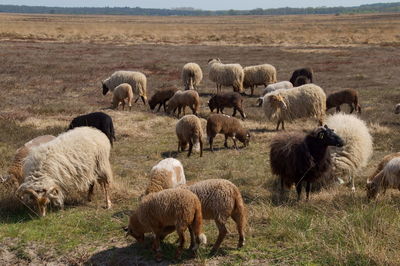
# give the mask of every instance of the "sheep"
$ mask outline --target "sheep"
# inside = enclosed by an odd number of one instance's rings
[[[125,100],[127,97],[127,101],[129,108],[129,110],[131,110],[132,104],[133,93],[131,85],[130,85],[127,83],[122,83],[115,88],[113,94],[113,109],[119,108],[118,107],[119,103],[122,103],[122,108],[124,111],[125,105]]]
[[[347,143],[343,148],[336,147],[331,149],[331,153],[333,164],[332,176],[336,178],[340,177],[349,176],[348,180],[352,182],[352,191],[355,191],[354,181],[354,177],[362,168],[366,166],[373,152],[373,141],[365,122],[353,115],[338,113],[327,118],[326,122],[327,126],[335,130],[336,133]]]
[[[229,93],[217,94],[215,95],[209,100],[208,105],[212,113],[214,109],[217,109],[217,113],[221,112],[223,115],[223,109],[226,107],[233,107],[233,112],[232,116],[235,116],[238,110],[244,120],[246,116],[243,109],[243,100],[240,94],[236,92],[227,92]]]
[[[290,188],[294,183],[297,191],[297,200],[300,200],[303,182],[306,182],[306,199],[308,200],[311,187],[311,183],[326,177],[331,169],[331,159],[329,146],[336,146],[341,147],[345,144],[341,138],[325,125],[324,127],[318,127],[308,134],[297,132],[286,133],[281,135],[277,135],[272,139],[270,153],[270,161],[272,173],[280,177],[281,185],[281,194],[284,193],[285,187]]]
[[[220,91],[222,86],[232,86],[235,92],[243,93],[243,88],[244,72],[242,66],[239,64],[223,64],[219,58],[214,59],[209,59],[208,64],[210,68],[209,73],[209,79],[217,84],[217,93]]]
[[[274,91],[265,95],[263,101],[263,107],[266,117],[270,120],[277,120],[277,125],[276,130],[279,130],[280,123],[282,123],[282,128],[284,131],[284,121],[291,121],[298,118],[311,117],[315,117],[318,119],[319,125],[321,125],[325,115],[326,105],[326,96],[323,90],[318,86],[314,84],[307,84],[305,85],[288,90],[282,89]]]
[[[108,138],[111,144],[112,147],[113,145],[113,141],[115,141],[116,140],[113,122],[111,117],[108,115],[102,112],[95,112],[91,113],[75,117],[71,122],[68,128],[69,130],[77,127],[86,126],[93,127],[98,129],[104,133]]]
[[[400,114],[400,103],[396,105],[395,108],[394,113],[396,114]]]
[[[163,160],[162,160],[153,167],[150,172],[150,182],[146,189],[145,194],[146,195],[150,193],[157,192],[165,189],[178,187],[179,185],[186,184],[186,180],[183,168],[183,166],[179,160],[172,158],[168,158]]]
[[[39,136],[25,143],[24,145],[17,149],[17,150],[12,163],[8,170],[8,175],[4,177],[2,182],[7,182],[5,181],[9,180],[18,187],[19,185],[23,183],[23,166],[24,160],[28,155],[31,149],[38,146],[48,142],[54,139],[55,137],[51,135],[42,135],[44,136]]]
[[[261,64],[263,65],[248,66],[243,68],[244,74],[243,86],[246,90],[246,88],[250,88],[251,90],[251,96],[253,96],[254,92],[254,88],[258,85],[262,85],[266,86],[272,83],[276,83],[277,81],[277,75],[275,67],[269,64]]]
[[[167,109],[167,113],[170,114],[172,110],[173,114],[178,108],[178,112],[177,117],[179,118],[181,111],[182,107],[183,109],[183,113],[185,116],[185,110],[186,106],[189,106],[193,113],[193,114],[197,115],[197,113],[199,109],[200,103],[200,99],[199,95],[197,91],[191,90],[187,90],[189,91],[177,91],[174,95],[168,102]]]
[[[368,200],[375,199],[378,195],[381,189],[383,189],[383,193],[385,193],[387,188],[396,188],[400,190],[400,157],[397,156],[388,161],[381,171],[370,180],[367,181],[367,196]]]
[[[203,77],[203,74],[201,69],[199,65],[195,63],[188,63],[183,66],[182,73],[182,79],[185,90],[194,89],[198,90],[198,86],[201,81]]]
[[[296,87],[310,83],[308,78],[306,77],[308,76],[304,76],[302,75],[297,77],[296,76],[295,82],[294,80],[293,86]]]
[[[229,181],[224,179],[209,179],[207,180],[201,181],[187,187],[191,191],[197,195],[201,202],[202,208],[203,219],[210,220],[208,219],[213,219],[218,227],[219,233],[217,240],[214,245],[211,252],[217,251],[227,233],[225,225],[229,217],[232,217],[236,224],[239,235],[239,239],[237,247],[239,248],[243,246],[245,242],[245,238],[244,229],[247,223],[247,218],[246,209],[240,192],[236,185]]]
[[[238,119],[222,114],[212,114],[208,117],[206,126],[207,130],[207,135],[210,146],[211,151],[213,151],[213,140],[219,132],[225,135],[224,147],[228,148],[227,142],[227,138],[230,137],[232,138],[234,144],[234,148],[237,149],[236,140],[237,139],[244,144],[245,148],[249,143],[250,139],[250,135],[249,131],[242,126]]]
[[[185,150],[188,143],[189,145],[188,158],[191,154],[194,145],[196,151],[200,151],[200,157],[202,157],[203,149],[203,142],[202,140],[204,135],[202,125],[200,120],[197,116],[193,115],[186,115],[177,122],[176,127],[176,134],[178,138],[178,153]]]
[[[352,113],[355,108],[356,112],[357,112],[361,114],[361,108],[358,101],[358,93],[356,90],[352,89],[346,89],[338,91],[332,93],[327,97],[326,104],[327,111],[331,108],[336,107],[336,112],[341,112],[340,105],[344,104],[348,104],[351,108],[350,113]]]
[[[190,249],[196,251],[199,244],[206,244],[206,237],[202,232],[202,217],[201,204],[197,196],[189,190],[180,188],[168,189],[156,193],[152,193],[144,197],[138,207],[129,218],[129,224],[127,230],[127,234],[132,236],[140,243],[144,243],[144,233],[152,232],[156,235],[152,246],[156,253],[156,260],[161,261],[161,255],[160,242],[170,233],[175,229],[179,236],[179,246],[176,252],[176,257],[180,257],[184,245],[185,239],[184,231],[188,228],[192,235]]]
[[[147,96],[147,81],[146,77],[143,73],[134,71],[124,71],[120,70],[122,71],[117,71],[113,73],[110,77],[102,81],[103,96],[109,91],[113,92],[115,88],[119,85],[123,83],[128,83],[132,88],[134,94],[138,95],[137,99],[135,100],[135,104],[138,100],[140,96],[144,104],[146,104]]]
[[[290,82],[296,87],[295,82],[297,78],[297,77],[301,76],[305,76],[308,80],[309,78],[310,83],[313,83],[313,72],[312,68],[306,67],[308,68],[303,68],[297,69],[293,72],[291,78],[290,77]]]
[[[88,191],[88,200],[91,201],[95,180],[104,188],[107,209],[111,207],[111,203],[108,192],[108,188],[112,181],[112,172],[109,159],[111,145],[106,136],[100,131],[94,128],[86,127],[79,127],[63,133],[53,140],[32,149],[26,158],[23,169],[24,177],[24,181],[16,191],[16,195],[28,206],[32,204],[36,204],[38,209],[38,216],[46,216],[46,208],[49,203],[57,207],[63,208],[65,199],[73,199],[72,193],[77,192]]]
[[[164,109],[164,112],[166,112],[166,104],[169,99],[178,91],[178,88],[168,88],[164,89],[161,89],[156,91],[153,96],[152,96],[148,102],[151,110],[154,110],[158,103],[158,108],[157,112],[159,112],[162,105]]]
[[[293,88],[293,84],[291,82],[287,81],[283,81],[271,84],[270,84],[264,89],[261,95],[262,97],[259,97],[257,101],[258,106],[261,107],[263,102],[263,95],[264,96],[268,93],[275,91],[279,89],[289,89]]]

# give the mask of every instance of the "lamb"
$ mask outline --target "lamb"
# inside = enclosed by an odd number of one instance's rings
[[[185,116],[185,110],[186,106],[189,106],[193,113],[193,114],[197,115],[197,113],[199,109],[200,103],[200,99],[199,95],[197,91],[191,90],[187,90],[189,91],[177,91],[174,95],[169,101],[167,107],[167,113],[170,114],[172,110],[173,114],[178,108],[178,112],[177,117],[179,118],[181,111],[182,107],[183,109],[183,113]]]
[[[104,189],[107,209],[111,207],[111,203],[108,192],[108,188],[112,181],[112,172],[109,159],[111,145],[106,136],[100,131],[94,128],[86,127],[79,127],[61,134],[55,139],[43,145],[38,146],[32,149],[26,158],[23,169],[24,177],[24,181],[19,187],[15,194],[27,205],[36,204],[39,216],[45,216],[47,205],[50,204],[62,208],[66,199],[73,199],[73,194],[76,192],[88,191],[88,200],[91,201],[94,185],[96,180]]]
[[[313,72],[312,68],[308,67],[307,68],[303,68],[297,69],[293,72],[291,78],[290,77],[290,82],[296,87],[295,82],[297,78],[297,77],[301,76],[305,76],[308,80],[309,78],[310,83],[313,83]]]
[[[269,64],[261,64],[263,65],[248,66],[243,68],[244,74],[243,86],[245,89],[250,87],[251,91],[251,97],[254,93],[254,88],[258,85],[264,85],[265,87],[269,84],[278,82],[277,81],[277,75],[275,67]]]
[[[182,79],[185,90],[194,89],[198,90],[198,86],[202,79],[203,78],[203,74],[201,69],[199,65],[195,63],[188,63],[183,66],[182,73]]]
[[[289,89],[293,88],[293,84],[291,82],[287,81],[276,82],[278,83],[269,84],[263,91],[261,97],[258,98],[257,102],[259,107],[263,106],[262,105],[264,96],[268,93],[275,91],[279,89]]]
[[[338,113],[328,117],[326,122],[327,126],[335,130],[336,133],[345,141],[346,145],[342,148],[336,147],[330,150],[333,163],[333,167],[332,176],[336,178],[340,177],[349,176],[348,180],[352,182],[352,190],[355,191],[354,180],[354,176],[360,172],[362,168],[366,166],[373,152],[373,141],[365,122],[353,115]]]
[[[385,193],[387,188],[396,188],[400,190],[400,157],[396,156],[398,157],[393,158],[389,161],[387,163],[379,173],[370,180],[367,181],[367,196],[368,200],[374,199],[378,196],[379,192],[383,189],[383,193]]]
[[[243,109],[243,100],[240,94],[236,92],[227,92],[229,93],[217,94],[215,95],[209,100],[208,105],[212,113],[214,109],[217,109],[217,113],[221,112],[223,115],[223,109],[226,107],[233,107],[233,112],[232,116],[235,116],[237,111],[240,113],[243,119],[247,117],[246,116]]]
[[[272,173],[280,177],[281,185],[281,194],[284,193],[285,187],[290,188],[294,183],[297,191],[297,200],[300,200],[303,182],[306,182],[306,199],[308,200],[311,187],[311,183],[326,177],[331,169],[331,158],[329,146],[343,147],[344,142],[341,138],[325,125],[324,127],[319,127],[307,134],[296,132],[288,133],[280,135],[276,135],[271,142],[270,159]]]
[[[218,133],[224,134],[225,136],[224,146],[228,148],[227,142],[227,138],[230,137],[232,138],[234,144],[234,148],[237,149],[236,140],[237,139],[244,144],[245,148],[249,143],[250,139],[250,135],[249,131],[242,126],[238,119],[222,114],[211,114],[207,120],[207,134],[210,146],[211,151],[213,151],[213,140]]]
[[[208,65],[210,66],[209,75],[210,80],[216,83],[217,87],[217,93],[220,92],[222,86],[232,86],[235,92],[239,92],[239,93],[243,92],[243,88],[244,72],[242,66],[239,64],[223,64],[219,58],[214,59],[208,59]]]
[[[146,195],[150,193],[161,191],[161,190],[171,188],[175,188],[182,184],[186,184],[185,174],[184,173],[183,166],[180,161],[173,158],[169,158],[162,160],[151,169],[150,174],[150,182],[146,189],[145,193]]]
[[[213,246],[211,253],[217,251],[227,233],[225,225],[230,216],[235,221],[239,235],[239,239],[237,247],[239,248],[243,246],[245,242],[245,238],[244,229],[247,223],[247,218],[246,209],[239,189],[230,181],[223,179],[209,179],[207,180],[201,181],[187,187],[191,191],[197,195],[201,202],[202,208],[203,219],[210,220],[208,219],[213,219],[218,227],[219,233],[217,240]]]
[[[325,115],[326,105],[326,96],[323,90],[318,86],[314,84],[307,84],[288,90],[282,89],[274,91],[265,95],[263,101],[263,107],[266,117],[270,120],[277,120],[277,125],[276,130],[279,130],[279,126],[282,122],[282,128],[284,131],[284,122],[294,120],[298,118],[313,117],[317,118],[320,126],[321,125]]]
[[[400,114],[400,103],[396,105],[395,108],[394,113],[396,114]]]
[[[8,174],[5,178],[4,177],[2,182],[6,182],[8,180],[13,181],[11,182],[17,186],[17,187],[22,184],[24,180],[23,177],[23,166],[24,160],[28,155],[31,149],[38,146],[46,143],[54,139],[55,139],[55,137],[51,135],[42,135],[44,136],[39,136],[29,141],[17,150],[12,163],[8,170]]]
[[[166,104],[169,99],[173,97],[173,96],[178,90],[178,88],[168,88],[164,89],[161,89],[156,91],[153,96],[152,96],[148,102],[151,110],[154,110],[158,103],[158,106],[159,104],[157,112],[159,112],[162,105],[164,109],[164,112],[166,112]]]
[[[336,107],[336,112],[341,112],[340,105],[344,104],[348,104],[351,108],[350,113],[352,113],[355,108],[356,112],[357,112],[361,114],[361,108],[358,101],[358,93],[356,90],[352,89],[346,89],[331,93],[327,98],[326,103],[326,107],[328,111],[331,108]]]
[[[129,110],[131,110],[132,104],[133,93],[132,88],[128,83],[123,83],[119,85],[114,89],[113,96],[112,107],[113,109],[117,109],[120,103],[122,103],[122,107],[124,111],[125,105],[125,99],[127,99],[128,107],[129,105]]]
[[[108,115],[102,112],[95,112],[83,115],[74,118],[70,124],[68,130],[78,127],[85,126],[93,127],[98,129],[104,133],[108,138],[111,144],[112,147],[113,145],[113,141],[115,141],[116,140],[113,122],[111,117]]]
[[[143,73],[134,71],[116,71],[108,78],[102,81],[103,95],[106,95],[108,91],[113,92],[115,88],[119,85],[123,83],[128,83],[132,88],[134,94],[138,95],[137,99],[135,100],[135,104],[138,100],[140,96],[144,104],[146,104],[147,96],[147,81],[146,77]]]
[[[193,115],[186,115],[177,122],[176,127],[176,134],[178,138],[178,153],[185,150],[188,143],[189,145],[188,158],[191,154],[194,145],[196,151],[200,151],[200,157],[202,157],[203,149],[203,142],[202,140],[204,135],[202,125],[200,120],[197,116]]]
[[[184,232],[188,227],[192,237],[190,250],[196,251],[199,244],[206,244],[206,237],[202,232],[202,217],[201,204],[197,196],[189,190],[180,188],[168,189],[145,196],[138,207],[129,218],[129,224],[127,230],[127,234],[132,236],[140,243],[144,243],[144,233],[152,232],[156,235],[152,246],[156,253],[156,260],[161,261],[161,255],[160,242],[167,235],[175,229],[179,236],[179,246],[176,252],[176,257],[180,257],[184,245],[185,239]]]

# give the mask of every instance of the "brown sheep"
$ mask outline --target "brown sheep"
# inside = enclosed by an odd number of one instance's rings
[[[204,136],[202,125],[200,120],[197,116],[193,115],[186,115],[177,122],[176,127],[176,134],[178,138],[178,152],[184,151],[189,142],[188,158],[191,154],[194,145],[196,151],[200,151],[200,157],[202,157],[203,147],[203,134]]]
[[[164,109],[164,112],[166,112],[166,104],[169,99],[180,89],[177,88],[167,88],[163,89],[160,89],[155,92],[148,102],[151,110],[154,110],[158,103],[158,106],[159,104],[157,112],[159,112],[162,105]]]
[[[167,113],[170,114],[172,110],[174,114],[177,108],[178,112],[177,117],[179,118],[182,109],[183,107],[183,113],[185,116],[185,110],[186,106],[189,106],[195,116],[197,114],[200,104],[200,98],[198,93],[194,90],[188,90],[186,91],[177,91],[174,95],[169,101],[167,107]]]
[[[229,93],[217,94],[215,95],[209,100],[208,105],[212,113],[214,109],[217,109],[217,113],[221,112],[223,115],[223,109],[226,107],[233,107],[233,112],[232,116],[235,116],[237,111],[241,114],[242,118],[246,118],[246,116],[243,109],[243,100],[240,94],[236,92],[227,92]]]
[[[133,93],[132,86],[127,83],[122,83],[115,88],[113,92],[112,108],[116,110],[121,102],[122,104],[122,110],[124,110],[125,106],[125,99],[127,99],[129,110],[131,110],[132,105]]]
[[[210,146],[211,151],[213,151],[213,140],[218,133],[221,133],[225,135],[225,139],[224,146],[228,148],[227,142],[227,138],[230,137],[233,139],[234,144],[234,148],[237,149],[236,140],[237,139],[243,143],[245,147],[249,144],[250,138],[250,134],[248,130],[243,127],[238,119],[222,114],[211,114],[207,120],[207,134]]]
[[[340,105],[344,104],[348,104],[349,105],[351,109],[350,113],[352,113],[355,108],[356,112],[357,112],[361,114],[361,108],[359,104],[358,97],[358,93],[356,90],[352,89],[346,89],[331,93],[327,98],[326,101],[326,106],[327,110],[331,108],[336,107],[336,111],[341,112]]]

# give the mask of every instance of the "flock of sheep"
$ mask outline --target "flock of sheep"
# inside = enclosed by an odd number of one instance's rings
[[[284,132],[272,138],[270,153],[271,171],[280,178],[282,194],[295,184],[299,200],[304,183],[308,200],[312,184],[316,182],[341,182],[348,177],[354,191],[354,178],[368,162],[372,154],[372,138],[364,121],[355,115],[338,113],[326,117],[326,111],[332,107],[339,111],[342,104],[347,104],[361,114],[357,91],[350,89],[335,92],[327,97],[323,89],[313,83],[313,71],[309,68],[294,70],[291,80],[278,82],[275,66],[267,64],[242,68],[240,64],[224,64],[218,59],[210,59],[209,64],[209,79],[216,83],[217,93],[207,102],[212,113],[216,108],[217,114],[209,114],[205,127],[208,143],[213,152],[213,140],[217,134],[225,134],[224,146],[228,148],[227,139],[231,137],[237,150],[237,139],[247,147],[251,137],[250,130],[245,128],[239,119],[223,114],[224,108],[233,108],[233,117],[238,112],[246,120],[242,95],[249,87],[252,96],[257,85],[266,86],[257,102],[263,108],[266,118],[277,122],[276,130],[285,129],[285,121],[289,122],[299,118],[315,118],[320,125],[310,132]],[[104,192],[106,207],[111,209],[110,186],[114,180],[109,158],[115,136],[114,125],[111,117],[101,112],[96,112],[73,118],[67,131],[57,136],[39,136],[18,149],[7,176],[1,177],[4,184],[11,183],[16,187],[15,196],[40,216],[45,216],[48,205],[63,208],[64,202],[74,198],[78,192],[87,192],[87,200],[91,200],[96,180]],[[213,219],[220,232],[211,252],[217,251],[227,233],[225,225],[230,216],[235,221],[239,235],[238,248],[243,247],[245,240],[245,227],[247,223],[247,211],[238,187],[228,180],[220,179],[211,179],[187,185],[183,166],[177,159],[167,158],[155,165],[150,172],[150,181],[137,209],[131,214],[126,232],[142,243],[145,233],[152,232],[155,236],[153,246],[157,260],[161,259],[160,241],[175,230],[179,235],[179,246],[176,255],[180,257],[185,241],[184,231],[188,228],[191,236],[190,249],[196,251],[199,245],[206,243],[206,237],[202,232],[202,219]],[[152,111],[158,104],[158,112],[162,105],[166,113],[177,113],[178,119],[182,111],[184,116],[177,121],[175,129],[178,141],[178,153],[189,147],[187,156],[191,155],[194,149],[203,154],[203,141],[205,137],[202,119],[197,116],[200,104],[198,89],[203,76],[201,68],[195,63],[189,63],[183,66],[182,79],[185,90],[173,88],[160,89],[147,101]],[[126,102],[131,109],[133,98],[147,102],[146,76],[140,72],[118,71],[102,82],[103,96],[109,91],[113,92],[112,107],[117,108],[121,103],[124,110]],[[382,189],[400,188],[400,153],[385,156],[367,183],[367,196],[374,199]],[[233,86],[233,92],[221,93],[221,86]],[[185,115],[185,109],[188,105],[193,114]],[[398,104],[395,113],[400,113],[400,104]]]

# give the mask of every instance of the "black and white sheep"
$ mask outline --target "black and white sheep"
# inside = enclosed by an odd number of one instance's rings
[[[183,85],[186,91],[187,90],[191,89],[195,89],[197,90],[200,83],[203,77],[203,74],[201,69],[199,65],[195,63],[188,63],[183,66],[181,77],[182,76]]]
[[[218,57],[215,59],[211,59],[207,62],[210,68],[209,71],[209,79],[216,83],[217,89],[217,93],[220,92],[222,86],[232,86],[235,92],[243,92],[243,88],[244,72],[242,66],[239,64],[223,64]]]

